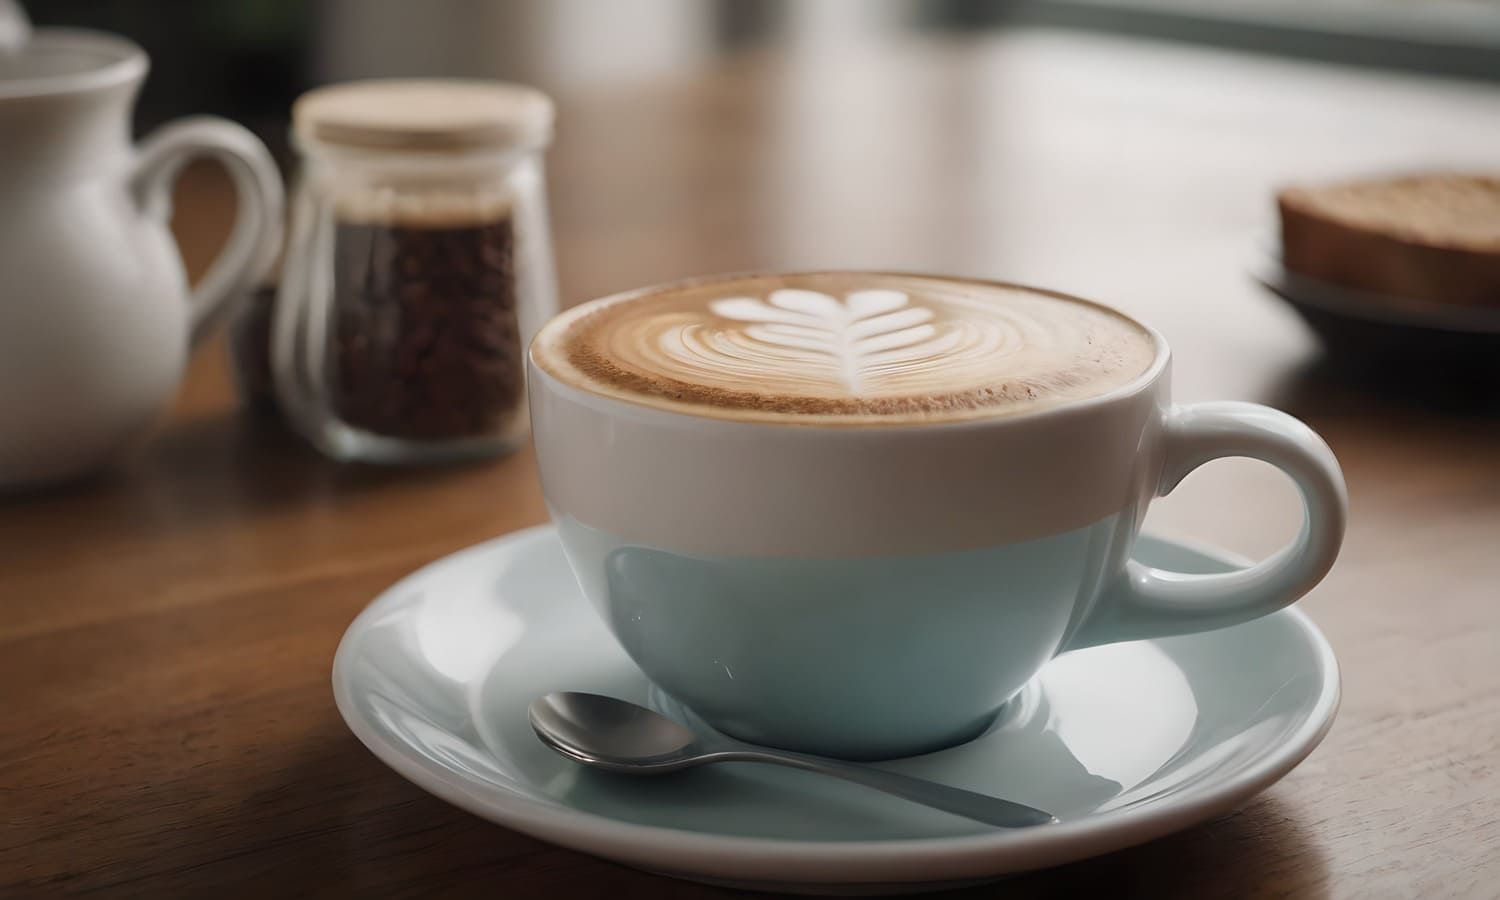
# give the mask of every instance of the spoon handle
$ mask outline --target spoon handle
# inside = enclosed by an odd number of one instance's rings
[[[712,754],[713,761],[751,761],[781,765],[836,777],[872,788],[916,803],[995,826],[1014,828],[1056,823],[1055,816],[1030,806],[868,766],[790,752],[735,745]]]

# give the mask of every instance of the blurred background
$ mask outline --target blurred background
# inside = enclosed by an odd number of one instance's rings
[[[1180,346],[1215,346],[1212,359],[1180,359],[1187,392],[1223,396],[1265,396],[1267,374],[1313,359],[1317,342],[1295,312],[1276,306],[1247,274],[1275,227],[1274,192],[1285,185],[1424,171],[1489,172],[1500,157],[1492,115],[1500,92],[1500,0],[631,0],[622,4],[579,0],[262,0],[164,5],[143,0],[51,0],[30,10],[38,25],[77,25],[125,34],[146,47],[153,64],[135,115],[138,132],[189,113],[217,113],[245,123],[265,140],[291,178],[298,168],[288,143],[290,104],[305,89],[330,82],[369,77],[466,76],[515,80],[540,87],[558,100],[558,127],[548,164],[562,303],[692,274],[772,267],[897,267],[1009,279],[1100,297],[1157,324]],[[179,235],[190,272],[210,258],[232,213],[213,166],[196,166],[178,193]]]
[[[131,36],[151,53],[154,68],[137,113],[142,128],[187,112],[213,112],[249,123],[275,147],[284,148],[288,106],[300,91],[323,82],[363,77],[437,75],[495,77],[524,81],[554,92],[691,74],[730,54],[772,47],[801,55],[913,36],[972,34],[1036,25],[1157,38],[1222,49],[1491,80],[1500,79],[1500,3],[1493,0],[752,0],[642,0],[602,4],[585,0],[240,0],[210,3],[157,3],[150,0],[50,0],[30,5],[36,24],[99,28]]]

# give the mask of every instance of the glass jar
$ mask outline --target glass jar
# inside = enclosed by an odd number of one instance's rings
[[[256,416],[275,416],[278,412],[271,363],[271,328],[278,280],[272,278],[263,282],[236,303],[227,328],[228,347],[234,384],[244,412]]]
[[[358,82],[313,90],[293,106],[294,142],[301,155],[287,254],[272,324],[271,361],[278,401],[290,422],[324,452],[337,459],[393,463],[438,461],[495,455],[515,449],[527,436],[524,357],[531,337],[557,306],[541,156],[552,136],[552,102],[537,90],[494,82],[426,80]]]

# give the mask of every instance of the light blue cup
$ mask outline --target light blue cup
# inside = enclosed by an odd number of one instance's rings
[[[574,317],[629,295],[579,307],[544,327],[533,347],[530,371],[531,410],[543,488],[580,587],[645,675],[715,727],[742,740],[836,757],[873,760],[928,752],[973,738],[1048,660],[1060,653],[1096,644],[1219,628],[1266,615],[1300,598],[1327,573],[1337,554],[1346,522],[1345,487],[1335,458],[1319,436],[1285,413],[1243,402],[1171,406],[1168,350],[1158,334],[1155,363],[1134,382],[1102,396],[1032,412],[955,423],[870,427],[815,426],[736,421],[663,409],[576,387],[537,362]],[[1204,462],[1228,455],[1261,459],[1287,472],[1305,500],[1305,524],[1293,543],[1254,566],[1230,574],[1196,575],[1150,569],[1129,559],[1147,505]]]

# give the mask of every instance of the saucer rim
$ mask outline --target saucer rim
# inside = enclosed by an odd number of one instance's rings
[[[386,739],[359,715],[352,697],[351,662],[359,637],[371,623],[411,600],[410,586],[438,566],[456,565],[504,546],[555,540],[555,527],[546,524],[506,533],[433,560],[387,587],[349,623],[335,654],[331,678],[335,704],[347,727],[385,765],[426,792],[481,818],[569,849],[668,874],[697,875],[759,883],[874,884],[929,884],[1039,869],[1132,847],[1233,810],[1283,777],[1310,755],[1331,729],[1341,701],[1341,676],[1332,646],[1306,613],[1292,605],[1280,611],[1308,638],[1323,679],[1317,701],[1297,730],[1254,766],[1168,804],[1113,811],[1037,828],[942,837],[819,842],[712,834],[628,822],[468,781],[404,751],[404,745]],[[1237,565],[1248,563],[1243,557],[1201,541],[1143,533],[1144,538],[1176,545],[1194,553]]]

